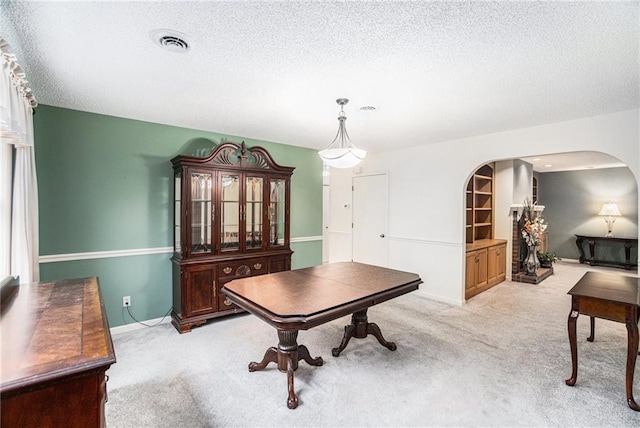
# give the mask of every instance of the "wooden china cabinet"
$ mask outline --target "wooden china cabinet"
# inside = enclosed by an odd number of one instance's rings
[[[228,300],[220,291],[224,284],[237,278],[291,270],[290,229],[290,181],[294,168],[278,165],[264,148],[226,142],[217,146],[210,155],[204,158],[180,155],[172,159],[174,171],[174,231],[172,323],[181,334],[210,319],[243,311]]]

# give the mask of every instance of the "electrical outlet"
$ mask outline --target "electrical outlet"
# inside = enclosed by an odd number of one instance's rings
[[[127,307],[131,306],[131,297],[129,296],[123,296],[123,298],[122,303],[123,307]]]

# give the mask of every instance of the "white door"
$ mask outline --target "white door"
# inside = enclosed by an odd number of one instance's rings
[[[327,263],[329,260],[329,235],[328,231],[329,223],[329,193],[330,189],[328,185],[323,185],[323,263]]]
[[[352,261],[381,266],[387,266],[388,260],[387,234],[388,202],[387,173],[369,175],[357,176],[353,178],[353,246]]]

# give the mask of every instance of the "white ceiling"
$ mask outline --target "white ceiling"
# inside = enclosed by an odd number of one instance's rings
[[[10,43],[25,71],[39,103],[68,108],[314,148],[325,148],[337,133],[338,97],[347,97],[347,129],[356,146],[375,152],[626,110],[640,106],[639,85],[639,2],[270,2],[125,2],[34,2],[0,1],[0,34]],[[185,54],[167,52],[151,42],[150,31],[167,28],[184,33],[192,48]],[[358,110],[366,104],[378,107],[374,113]]]

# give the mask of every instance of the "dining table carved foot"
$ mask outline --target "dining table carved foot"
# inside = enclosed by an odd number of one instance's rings
[[[341,343],[338,347],[332,349],[332,355],[337,358],[341,352],[345,349],[348,344],[350,340],[354,335],[356,330],[356,326],[354,323],[344,327],[344,334]]]
[[[274,347],[270,347],[266,352],[261,362],[249,362],[248,368],[250,372],[258,371],[264,369],[268,364],[272,362],[277,363],[278,361],[278,350]]]
[[[298,348],[298,358],[303,360],[308,364],[314,366],[322,366],[324,362],[322,358],[323,357],[312,358],[310,355],[308,348],[304,345],[299,345]]]
[[[396,344],[393,342],[386,341],[382,335],[380,328],[374,323],[369,323],[367,326],[367,333],[375,336],[379,343],[387,348],[392,351],[395,351],[397,348]]]

